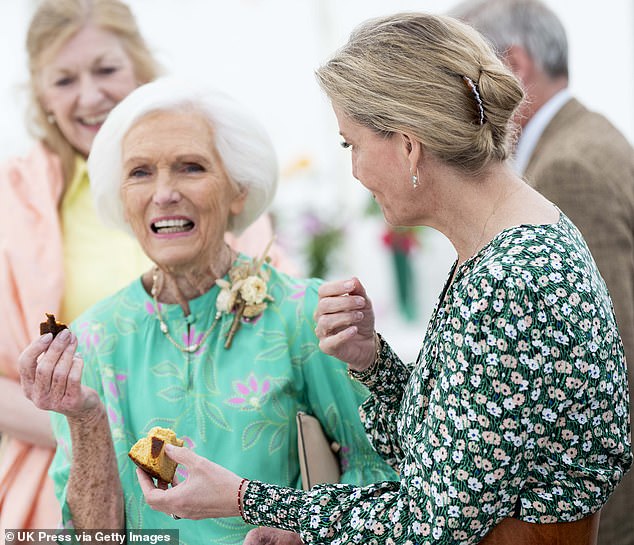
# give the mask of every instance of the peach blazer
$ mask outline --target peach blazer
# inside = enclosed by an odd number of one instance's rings
[[[3,376],[17,380],[17,356],[38,333],[42,307],[58,313],[63,287],[62,245],[57,206],[63,185],[61,167],[57,157],[38,144],[28,156],[11,160],[0,166],[0,280],[0,314],[3,324],[0,328],[0,372]],[[62,517],[47,471],[54,453],[52,449],[37,447],[10,437],[3,437],[3,450],[0,461],[0,532],[4,535],[4,528],[56,528]]]

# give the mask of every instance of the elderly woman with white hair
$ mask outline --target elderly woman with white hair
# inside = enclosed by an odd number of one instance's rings
[[[368,393],[348,379],[345,364],[319,351],[314,319],[319,281],[294,279],[272,268],[264,258],[254,260],[233,251],[222,239],[226,229],[238,235],[266,209],[275,191],[277,168],[271,141],[255,119],[229,97],[214,91],[194,89],[169,78],[139,87],[112,111],[96,138],[88,161],[96,208],[107,223],[133,233],[155,266],[122,290],[92,307],[53,339],[49,332],[28,346],[19,358],[23,391],[40,408],[52,411],[58,447],[51,471],[63,507],[64,525],[85,529],[178,528],[182,542],[242,543],[250,527],[240,519],[194,521],[168,517],[147,507],[128,454],[131,445],[155,426],[171,428],[194,451],[249,477],[292,487],[301,486],[295,420],[298,410],[316,415],[329,437],[341,445],[342,482],[362,484],[397,477],[369,445],[356,410]],[[270,529],[277,542],[298,542],[296,534]],[[187,479],[185,468],[177,469],[176,480]]]

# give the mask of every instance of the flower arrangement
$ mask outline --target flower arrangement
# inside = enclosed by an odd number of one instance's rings
[[[309,211],[305,213],[303,220],[304,226],[304,230],[307,236],[307,241],[304,250],[306,255],[309,277],[325,278],[330,268],[333,253],[340,247],[344,239],[344,229],[333,220],[327,221],[321,218],[315,213]]]
[[[267,307],[268,301],[274,301],[273,297],[269,295],[267,283],[270,276],[269,271],[262,269],[263,263],[269,262],[268,251],[272,243],[272,240],[268,245],[260,258],[237,263],[228,271],[229,281],[222,279],[216,280],[216,284],[220,287],[220,292],[217,297],[216,307],[219,312],[226,313],[234,313],[233,320],[224,346],[226,349],[230,348],[233,338],[239,327],[243,318],[249,320],[259,316]]]

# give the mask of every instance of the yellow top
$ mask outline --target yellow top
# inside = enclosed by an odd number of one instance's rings
[[[86,163],[82,157],[77,156],[75,175],[63,199],[60,211],[63,243],[65,286],[59,317],[62,322],[69,323],[90,306],[128,284],[132,280],[151,268],[152,264],[135,239],[123,232],[105,227],[97,216],[93,205]]]

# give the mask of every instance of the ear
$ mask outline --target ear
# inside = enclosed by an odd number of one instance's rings
[[[409,167],[410,173],[416,173],[420,166],[423,159],[424,152],[422,143],[413,135],[409,133],[401,133],[400,135],[402,142],[403,152]]]
[[[536,63],[529,54],[523,47],[517,45],[513,45],[508,48],[504,54],[503,59],[504,62],[520,80],[525,88],[532,80],[536,68]]]
[[[229,207],[231,215],[235,216],[239,214],[243,211],[246,201],[248,194],[248,189],[242,187],[238,187],[238,192],[231,202]]]

